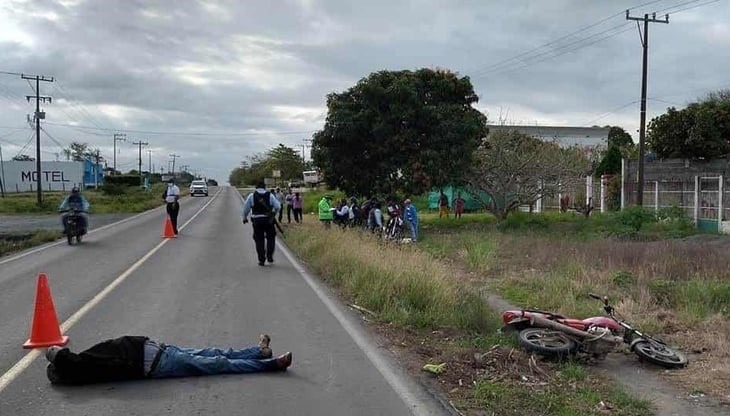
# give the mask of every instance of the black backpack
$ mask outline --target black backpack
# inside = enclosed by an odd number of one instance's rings
[[[268,191],[263,194],[261,194],[254,190],[253,201],[252,214],[257,215],[272,215],[272,209],[270,203],[270,197],[271,193]]]

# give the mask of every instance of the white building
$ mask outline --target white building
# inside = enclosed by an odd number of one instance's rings
[[[555,141],[564,147],[579,146],[589,158],[595,151],[607,149],[610,128],[606,127],[576,127],[548,126],[500,125],[488,125],[490,134],[501,131],[516,131],[539,139],[545,141]]]
[[[72,187],[77,186],[83,188],[84,184],[84,174],[85,162],[65,161],[57,162],[49,161],[45,162],[41,161],[41,186],[44,191],[69,191]],[[4,161],[0,166],[0,176],[5,192],[11,193],[22,192],[31,192],[37,190],[37,182],[36,161]]]

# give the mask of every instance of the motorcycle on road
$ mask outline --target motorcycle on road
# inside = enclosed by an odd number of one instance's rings
[[[77,243],[81,243],[83,234],[84,236],[87,232],[87,225],[85,219],[82,215],[83,211],[71,207],[67,212],[64,234],[66,235],[68,244],[72,245],[75,238]]]

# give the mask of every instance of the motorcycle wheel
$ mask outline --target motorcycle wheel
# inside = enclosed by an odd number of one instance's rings
[[[77,243],[81,243],[82,239],[82,235],[77,235],[76,237]]]
[[[561,357],[569,355],[576,351],[578,346],[576,342],[565,334],[561,332],[543,328],[528,328],[518,332],[518,343],[525,351],[537,353],[541,355],[553,357]]]
[[[644,340],[634,342],[633,347],[633,352],[637,354],[640,358],[653,364],[668,368],[678,368],[686,366],[687,362],[687,358],[681,353],[663,344],[656,342],[651,342]]]

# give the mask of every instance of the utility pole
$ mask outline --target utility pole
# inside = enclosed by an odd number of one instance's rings
[[[169,154],[169,155],[172,159],[172,169],[171,174],[173,178],[175,175],[175,164],[176,158],[178,158],[181,156],[179,155],[173,154]]]
[[[642,44],[643,48],[642,77],[641,98],[640,121],[640,129],[638,163],[637,205],[642,207],[643,203],[644,177],[644,154],[646,126],[646,109],[648,60],[648,23],[660,23],[669,24],[669,18],[666,13],[664,20],[657,20],[654,12],[650,19],[648,13],[641,17],[631,17],[629,10],[626,10],[626,20],[633,20],[638,22],[643,21],[644,27]]]
[[[138,142],[132,142],[133,145],[138,145],[139,147],[139,157],[138,162],[140,181],[141,186],[142,184],[142,170],[141,172],[142,161],[141,157],[142,151],[142,146],[146,146],[150,144],[147,142],[142,142],[141,140]]]
[[[0,144],[0,195],[3,199],[5,196],[5,190],[4,192],[5,185],[4,168],[2,152],[2,147]]]
[[[117,155],[116,149],[116,145],[117,141],[126,141],[126,134],[115,134],[113,135],[114,143],[114,152],[113,165],[114,175],[116,175],[116,153]]]
[[[151,156],[152,152],[151,150],[147,150],[148,156],[148,180],[148,185],[151,186],[151,178],[153,173],[152,169]]]
[[[45,118],[45,112],[40,111],[40,101],[52,103],[52,98],[49,96],[40,96],[40,81],[49,82],[54,82],[54,78],[50,77],[48,78],[42,75],[27,76],[21,73],[21,79],[32,80],[36,80],[35,96],[25,96],[28,102],[35,97],[36,103],[35,119],[36,125],[36,169],[37,203],[40,207],[42,204],[42,194],[41,171],[41,156],[40,133],[40,119]]]
[[[98,189],[98,169],[100,162],[101,157],[100,154],[100,150],[98,149],[97,148],[94,154],[95,158],[95,162],[93,171],[94,173],[94,177],[95,189]]]

